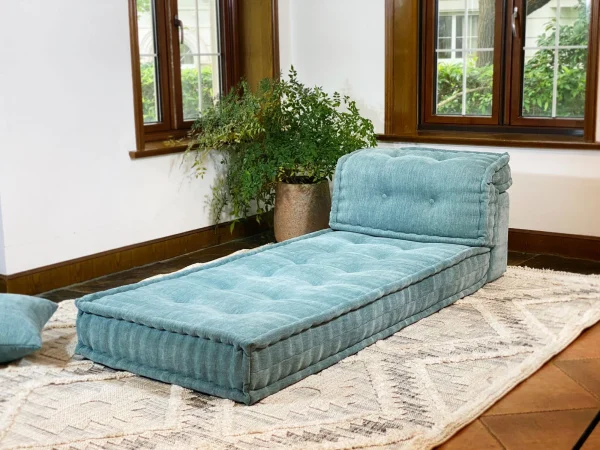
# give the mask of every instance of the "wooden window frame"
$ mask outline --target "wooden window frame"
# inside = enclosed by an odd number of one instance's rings
[[[129,0],[129,15],[132,74],[136,136],[136,150],[129,153],[132,158],[143,156],[168,154],[182,151],[186,147],[185,142],[170,146],[164,144],[165,141],[184,138],[194,122],[183,120],[182,92],[181,87],[180,59],[179,31],[174,21],[177,11],[177,0],[155,0],[155,4],[158,65],[159,83],[157,102],[161,105],[161,122],[153,124],[144,124],[140,66],[140,56],[138,30],[137,0]],[[221,62],[221,93],[226,93],[240,80],[238,45],[238,2],[234,0],[217,0],[219,8],[219,31]]]
[[[524,68],[524,51],[523,51],[525,32],[525,23],[527,22],[520,17],[516,23],[517,28],[519,32],[516,37],[512,37],[512,33],[507,33],[506,41],[506,48],[513,51],[507,51],[506,60],[507,73],[510,73],[510,92],[507,92],[505,101],[508,106],[505,111],[505,122],[513,126],[518,126],[549,127],[571,129],[583,129],[584,125],[584,119],[571,119],[565,118],[555,119],[551,119],[528,117],[523,117],[521,113],[522,95],[522,76]],[[508,0],[508,3],[505,20],[507,21],[511,20],[510,14],[514,7],[518,7],[519,11],[525,12],[526,0]],[[586,77],[586,103],[591,102],[588,90],[587,80],[590,74],[588,69]],[[590,40],[593,33],[590,22],[589,36]],[[589,40],[588,48],[591,43]]]
[[[422,8],[419,0],[386,0],[385,15],[385,132],[379,135],[379,139],[396,141],[474,145],[588,149],[600,149],[596,134],[596,118],[598,114],[598,71],[600,27],[600,0],[591,0],[591,12],[587,88],[583,133],[567,129],[543,127],[529,122],[526,126],[504,126],[492,124],[480,124],[459,120],[451,126],[425,122],[425,107],[421,97],[424,83],[432,83],[432,79],[426,80],[424,43],[426,30],[421,34],[428,10]],[[500,101],[509,105],[510,99],[506,91],[501,93]],[[510,44],[511,36],[505,36],[501,43],[505,46]],[[513,70],[504,59],[502,71]],[[508,108],[504,108],[503,123],[508,122]],[[503,15],[511,9],[502,6]]]
[[[422,123],[426,125],[436,124],[455,125],[496,126],[500,129],[519,127],[526,131],[529,127],[539,128],[563,129],[567,133],[571,130],[579,130],[584,128],[584,119],[573,119],[561,118],[557,119],[526,117],[521,115],[522,86],[522,75],[524,68],[524,58],[523,45],[526,21],[521,19],[516,23],[518,31],[516,38],[505,30],[512,19],[511,14],[515,6],[524,13],[526,0],[495,0],[494,59],[494,71],[492,93],[492,116],[459,116],[435,114],[435,84],[436,62],[435,54],[437,31],[437,7],[439,0],[424,0],[423,5],[423,19],[422,54],[424,58],[424,82],[421,86],[422,104]],[[590,96],[586,94],[586,102],[590,102]],[[590,37],[592,34],[592,29],[590,24]]]
[[[435,93],[433,87],[435,83],[435,48],[437,16],[437,10],[431,3],[438,3],[434,1],[423,1],[424,33],[422,39],[423,73],[422,94],[423,103],[422,112],[422,122],[427,124],[466,125],[494,125],[499,124],[502,89],[501,91],[502,39],[502,32],[503,0],[495,0],[496,19],[494,33],[494,66],[501,69],[494,70],[492,94],[492,113],[490,117],[476,116],[454,116],[448,115],[442,116],[434,114],[435,104]]]

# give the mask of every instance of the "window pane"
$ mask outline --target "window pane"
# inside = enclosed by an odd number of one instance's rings
[[[552,111],[553,83],[554,50],[532,50],[525,50],[524,66],[522,115],[525,117],[551,117]]]
[[[478,43],[478,22],[479,16],[475,13],[470,13],[469,17],[468,40],[468,48],[470,49],[479,48]],[[493,49],[493,36],[494,34],[492,29],[491,34],[492,41],[488,43]],[[493,19],[491,23],[493,27]]]
[[[155,123],[159,122],[159,114],[157,96],[157,73],[155,63],[155,58],[148,56],[142,56],[140,59],[140,69],[143,106],[143,113],[144,123],[147,124]]]
[[[491,116],[492,112],[493,80],[493,63],[480,65],[478,60],[482,59],[486,61],[493,61],[493,51],[481,51],[477,52],[469,52],[467,59],[467,73],[466,114],[472,116]]]
[[[589,4],[579,0],[555,0],[539,7],[539,3],[527,2],[526,28],[524,48],[525,64],[523,75],[522,116],[527,117],[568,118],[582,118],[584,114],[587,62],[587,50],[589,27]]]
[[[452,16],[440,16],[438,24],[438,49],[450,49],[452,46]],[[446,59],[451,57],[451,52],[438,52],[438,58]]]
[[[558,65],[557,94],[556,117],[580,118],[584,118],[587,64],[587,49],[568,49],[564,50],[559,50]]]
[[[456,16],[456,48],[468,50],[478,48],[478,10],[468,10],[468,26],[465,30],[464,24],[466,23],[464,20],[464,16]],[[456,58],[463,58],[462,52],[456,52]],[[492,39],[493,37],[493,29],[492,31]]]
[[[438,0],[438,46],[436,50],[436,114],[441,115],[478,116],[490,116],[492,112],[493,72],[495,25],[495,0]],[[443,17],[451,17],[453,21],[452,25],[451,48],[440,46],[440,33],[444,32],[440,22]],[[449,51],[440,52],[440,48]]]
[[[181,48],[181,77],[184,120],[194,120],[205,107],[214,102],[215,97],[219,95],[221,74],[220,67],[221,56],[220,54],[218,20],[218,2],[214,0],[179,0],[178,5],[179,17],[184,24],[184,42]]]
[[[436,114],[441,115],[461,115],[462,111],[462,92],[463,66],[462,62],[438,62],[437,69],[437,87]]]
[[[137,4],[138,16],[138,38],[140,57],[140,68],[144,123],[148,124],[160,122],[160,110],[157,92],[159,83],[158,76],[158,61],[156,49],[156,39],[154,5],[153,0],[138,0]]]

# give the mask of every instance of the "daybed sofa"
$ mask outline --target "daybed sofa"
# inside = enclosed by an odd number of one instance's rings
[[[486,283],[498,278],[506,271],[510,174],[508,154],[446,151],[420,148],[381,148],[358,151],[340,158],[335,175],[330,229],[267,246],[159,278],[90,295],[77,300],[78,353],[98,363],[247,404],[251,404],[333,364],[371,344],[479,289]]]

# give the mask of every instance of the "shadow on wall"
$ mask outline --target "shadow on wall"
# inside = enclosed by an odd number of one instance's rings
[[[360,114],[365,117],[371,120],[373,123],[376,133],[384,133],[384,104],[377,104],[369,103],[364,99],[356,97],[349,79],[347,77],[344,82],[343,86],[340,90],[340,94],[349,96],[352,100],[356,101]]]
[[[2,207],[2,200],[0,196],[0,275],[8,273],[6,271],[5,253],[4,238],[3,224]]]
[[[203,206],[198,205],[198,207],[202,207],[202,211],[208,215],[211,224],[226,222],[234,219],[233,210],[232,205],[224,205],[218,218],[217,213],[218,205],[213,203],[213,194],[214,190],[224,188],[225,178],[227,174],[226,167],[223,163],[225,155],[221,152],[213,150],[206,155],[204,160],[206,171],[203,176],[198,176],[197,167],[194,165],[196,161],[194,153],[184,154],[179,158],[174,158],[170,168],[171,171],[179,171],[181,175],[180,189],[184,183],[195,184],[200,184],[201,179],[205,179],[210,181],[209,191],[204,197],[204,201]],[[256,213],[256,207],[252,207],[249,214],[252,215]]]
[[[513,185],[510,192],[511,198],[510,227],[515,228],[594,236],[600,236],[600,198],[597,194],[600,190],[600,179],[574,176],[535,174],[520,171],[513,166],[512,174],[513,178]]]

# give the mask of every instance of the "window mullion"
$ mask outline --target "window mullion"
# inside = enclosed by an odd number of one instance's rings
[[[425,52],[423,73],[425,80],[422,86],[423,111],[422,116],[422,124],[443,125],[463,124],[468,125],[498,125],[500,121],[500,96],[503,90],[500,86],[501,79],[502,23],[503,0],[493,0],[479,4],[483,6],[481,10],[467,0],[463,0],[457,12],[456,1],[442,0],[427,0],[423,17],[424,22],[422,26],[425,31],[423,48]],[[451,42],[450,48],[441,40],[441,32],[448,36],[446,43]],[[479,15],[484,10],[483,18]],[[442,21],[442,18],[452,19]]]
[[[171,128],[171,118],[170,95],[169,89],[170,83],[168,65],[168,52],[166,36],[166,26],[165,22],[167,13],[164,2],[157,0],[151,2],[154,12],[155,34],[155,49],[157,65],[157,85],[156,89],[157,93],[157,99],[160,110],[160,122],[155,125],[147,125],[147,132],[165,131]]]
[[[467,64],[468,56],[465,43],[468,38],[468,0],[464,0],[465,5],[464,10],[464,17],[462,23],[462,28],[461,32],[462,40],[461,39],[462,47],[462,63],[463,67],[462,88],[462,115],[466,117],[467,107],[467,85],[468,69]]]
[[[528,16],[527,0],[512,0],[518,9],[517,32],[516,38],[511,36],[511,59],[506,62],[512,65],[511,75],[510,124],[514,126],[580,129],[585,125],[584,112],[590,86],[587,79],[575,89],[568,83],[582,83],[579,73],[588,69],[578,61],[569,65],[576,54],[590,48],[590,44],[577,40],[581,38],[575,32],[581,29],[582,12],[577,10],[577,15],[567,14],[562,24],[564,2],[557,0],[554,14],[549,13],[547,4],[534,10],[536,16]],[[537,24],[541,16],[547,21],[545,27],[541,27]],[[509,21],[507,32],[511,32],[510,25],[511,16],[507,16]],[[566,65],[566,71],[562,73],[561,64]],[[569,73],[576,73],[569,79],[565,79]],[[561,63],[561,53],[565,55],[565,60]],[[583,64],[589,64],[589,53],[587,59]],[[580,100],[576,98],[585,98],[585,102]],[[576,8],[585,7],[580,5]]]
[[[457,23],[456,15],[453,14],[451,17],[451,47],[452,51],[451,54],[451,58],[454,59],[456,58],[457,26],[456,21]]]
[[[557,114],[558,81],[559,50],[560,40],[560,19],[561,11],[560,0],[556,0],[556,26],[555,35],[554,56],[553,79],[552,107],[551,116],[552,118],[556,118]]]
[[[178,62],[179,58],[179,30],[175,23],[175,19],[177,14],[177,0],[165,0],[165,4],[164,27],[165,31],[164,35],[166,52],[166,56],[165,60],[168,68],[168,75],[169,79],[168,84],[170,117],[171,129],[176,130],[181,128],[180,122],[181,112],[179,96],[180,88],[178,85],[180,78],[177,70],[179,66]]]

